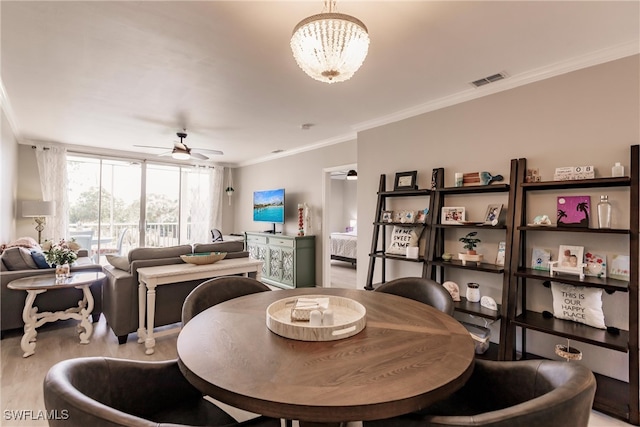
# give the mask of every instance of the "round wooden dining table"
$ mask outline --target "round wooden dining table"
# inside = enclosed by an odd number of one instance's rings
[[[197,315],[183,327],[176,342],[180,369],[188,380],[204,394],[227,404],[255,413],[273,417],[323,423],[383,419],[419,410],[451,394],[465,383],[473,370],[474,344],[467,330],[452,317],[420,302],[381,292],[330,288],[307,288],[262,292],[233,299],[214,306]],[[333,341],[302,341],[283,337],[274,333],[266,326],[267,306],[285,297],[334,295],[354,300],[366,307],[366,325],[362,331],[350,337]]]

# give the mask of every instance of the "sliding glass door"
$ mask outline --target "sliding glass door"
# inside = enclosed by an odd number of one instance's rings
[[[106,254],[126,255],[130,249],[138,246],[153,247],[162,247],[208,241],[212,222],[212,210],[220,208],[212,196],[212,190],[215,184],[211,167],[186,167],[135,162],[123,160],[69,155],[67,159],[69,208],[69,235],[91,252],[95,260],[104,263]]]

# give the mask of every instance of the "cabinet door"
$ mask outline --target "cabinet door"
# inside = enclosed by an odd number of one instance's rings
[[[270,276],[268,268],[269,265],[267,261],[267,247],[264,245],[251,242],[247,242],[247,250],[251,259],[259,260],[263,262],[262,267],[262,277],[268,277]]]
[[[295,252],[293,248],[282,248],[281,251],[282,270],[282,275],[281,279],[282,283],[294,286],[295,282]]]

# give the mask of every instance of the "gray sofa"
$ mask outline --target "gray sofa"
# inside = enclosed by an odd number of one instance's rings
[[[9,289],[7,285],[12,281],[24,277],[55,274],[55,268],[40,268],[29,259],[30,255],[29,250],[24,248],[15,247],[5,250],[0,259],[0,282],[1,286],[0,295],[0,325],[3,338],[6,331],[24,327],[22,313],[27,293],[23,291]],[[83,297],[82,290],[70,288],[72,289],[60,289],[50,292],[46,292],[37,296],[34,304],[40,312],[65,310],[72,307],[76,307],[78,303]],[[72,266],[72,271],[102,271],[102,267],[92,262],[86,250],[80,249],[78,253],[79,257]],[[98,320],[102,310],[102,294],[101,287],[104,281],[94,283],[90,288],[94,299],[94,307],[92,314],[94,322]]]
[[[129,334],[137,331],[139,319],[138,314],[138,276],[137,272],[139,268],[182,263],[181,255],[206,252],[227,252],[226,259],[242,257],[248,257],[248,252],[244,251],[244,243],[240,241],[230,241],[204,244],[184,245],[160,248],[138,248],[131,250],[125,259],[110,259],[111,264],[103,267],[107,279],[103,287],[103,312],[109,326],[117,337],[120,344],[126,343]],[[205,280],[197,280],[177,283],[166,286],[159,286],[156,290],[155,326],[161,326],[180,322],[182,305],[187,295],[199,284]]]

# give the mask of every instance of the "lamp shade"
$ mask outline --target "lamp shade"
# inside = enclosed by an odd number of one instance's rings
[[[55,202],[51,201],[22,201],[22,217],[41,217],[50,216],[54,215],[55,207]]]

